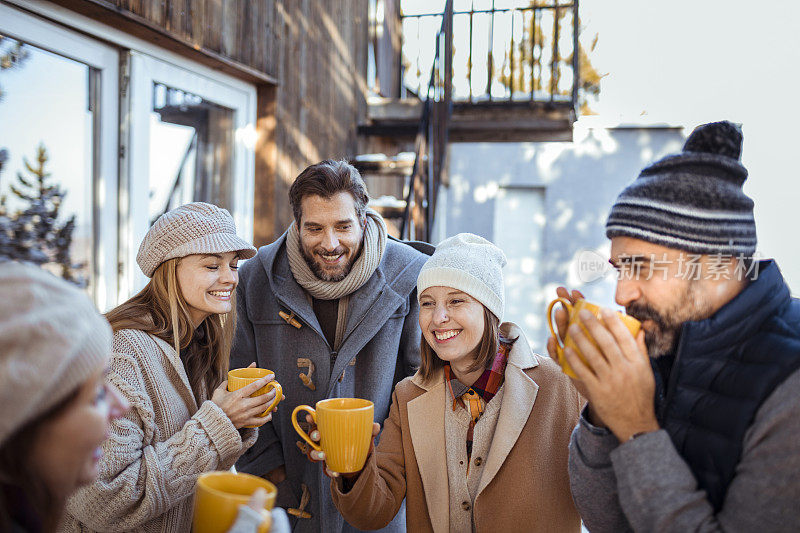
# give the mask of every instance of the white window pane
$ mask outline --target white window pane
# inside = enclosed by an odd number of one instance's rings
[[[232,205],[234,123],[232,110],[205,100],[194,94],[158,83],[153,84],[153,109],[150,116],[149,209],[150,224],[159,216],[170,209],[190,201],[203,201],[212,203],[231,210]]]
[[[51,201],[45,204],[46,208],[59,211],[54,230],[61,228],[74,216],[74,229],[72,233],[71,260],[77,267],[68,271],[92,287],[94,270],[93,169],[95,105],[90,84],[95,72],[86,65],[49,52],[25,43],[20,43],[28,56],[14,67],[0,70],[0,88],[2,95],[0,102],[0,149],[6,149],[7,160],[0,175],[0,195],[5,196],[6,211],[13,217],[32,206],[30,198],[41,198],[40,185],[37,175],[44,173],[43,186],[58,188],[61,194],[56,195],[56,206]],[[27,244],[43,250],[52,261],[48,268],[61,275],[66,273],[58,263],[55,233],[51,233]],[[5,37],[0,42],[0,57],[9,55],[19,41]],[[42,228],[41,221],[34,224]]]

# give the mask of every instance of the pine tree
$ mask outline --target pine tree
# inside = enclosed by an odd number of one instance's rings
[[[41,143],[37,150],[35,165],[30,163],[27,158],[23,159],[27,176],[21,172],[17,173],[17,183],[10,185],[10,190],[17,198],[27,203],[26,208],[10,213],[6,204],[5,198],[0,198],[0,257],[32,262],[40,265],[47,264],[55,266],[62,278],[82,286],[85,285],[85,280],[78,272],[84,265],[72,263],[70,250],[75,223],[74,215],[61,224],[58,220],[60,208],[66,193],[59,185],[50,183],[51,174],[44,169],[49,157],[45,147]]]

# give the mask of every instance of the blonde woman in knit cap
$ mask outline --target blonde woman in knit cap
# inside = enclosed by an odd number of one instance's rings
[[[258,418],[275,394],[248,397],[272,378],[266,378],[234,392],[227,392],[225,380],[235,319],[234,291],[238,282],[237,260],[252,257],[257,250],[237,236],[231,214],[215,205],[197,202],[181,206],[162,215],[149,230],[139,248],[137,262],[150,281],[141,292],[106,315],[114,331],[109,378],[133,406],[128,416],[113,423],[110,438],[106,443],[98,482],[79,491],[68,503],[69,520],[62,529],[79,531],[190,531],[192,514],[192,496],[198,475],[209,470],[228,469],[256,439],[258,430],[242,428],[262,425],[272,417]]]
[[[503,252],[489,241],[473,234],[459,234],[442,242],[420,271],[417,287],[420,306],[419,322],[422,332],[420,370],[396,386],[391,407],[377,446],[371,453],[362,472],[347,476],[330,473],[333,501],[348,522],[361,529],[378,529],[391,521],[405,499],[408,530],[416,532],[525,531],[580,531],[580,520],[570,494],[567,466],[568,442],[579,415],[580,397],[565,375],[550,359],[533,354],[521,329],[511,322],[501,323],[504,304],[502,269],[506,262]]]
[[[124,414],[128,406],[118,392],[106,382],[104,371],[111,348],[111,329],[84,294],[66,282],[36,267],[12,262],[0,262],[0,296],[6,305],[0,306],[0,532],[48,532],[54,530],[62,514],[67,497],[81,485],[92,482],[97,475],[101,443],[106,437],[110,421]]]

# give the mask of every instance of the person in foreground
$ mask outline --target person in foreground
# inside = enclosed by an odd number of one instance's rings
[[[272,416],[258,417],[274,397],[274,392],[252,398],[248,396],[269,382],[268,377],[231,393],[226,390],[229,352],[235,326],[234,291],[238,282],[237,261],[255,255],[255,249],[236,235],[233,219],[226,210],[199,201],[179,207],[163,214],[147,232],[136,259],[144,274],[151,279],[141,292],[106,315],[114,331],[113,352],[108,377],[133,407],[127,416],[112,423],[109,439],[105,443],[97,482],[78,491],[67,503],[68,518],[61,528],[66,531],[188,531],[191,527],[193,494],[197,477],[205,471],[228,469],[257,438],[257,430],[244,427],[262,425]]]
[[[5,303],[0,308],[0,448],[0,532],[53,532],[63,512],[67,497],[81,485],[92,482],[97,474],[101,443],[105,439],[109,423],[127,411],[129,405],[105,378],[105,367],[111,348],[111,329],[84,294],[72,285],[37,267],[8,261],[0,263],[0,296]]]
[[[420,271],[417,288],[420,306],[419,323],[422,333],[420,370],[397,385],[378,446],[372,450],[361,473],[331,476],[332,500],[348,522],[361,529],[378,529],[393,519],[405,497],[408,531],[462,532],[477,531],[580,531],[580,520],[570,495],[567,471],[567,448],[570,434],[577,421],[581,400],[575,389],[552,361],[533,354],[521,329],[513,323],[500,323],[505,302],[501,269],[506,259],[501,250],[485,239],[471,234],[461,234],[443,241]],[[325,453],[312,452],[320,460]]]
[[[414,371],[419,362],[418,304],[414,290],[418,272],[428,256],[406,243],[387,237],[385,223],[379,214],[367,207],[367,189],[356,168],[344,161],[327,160],[307,167],[293,183],[288,194],[295,220],[286,232],[272,244],[260,248],[257,257],[243,265],[237,298],[239,322],[230,361],[240,367],[254,362],[275,372],[287,397],[274,421],[261,428],[258,441],[237,463],[238,470],[267,478],[278,486],[277,504],[291,513],[294,531],[338,533],[351,530],[333,506],[328,493],[328,483],[321,466],[307,460],[308,446],[296,436],[289,418],[295,406],[334,397],[360,397],[374,402],[376,420],[383,421],[387,417],[393,386]],[[390,525],[390,531],[406,531],[401,517]]]
[[[800,302],[792,298],[775,261],[755,261],[756,236],[752,201],[741,190],[748,173],[739,161],[742,139],[740,129],[727,121],[699,126],[689,137],[681,153],[668,156],[645,168],[634,182],[619,195],[605,226],[611,242],[611,263],[620,271],[615,300],[642,323],[643,332],[635,339],[610,310],[602,318],[608,329],[590,315],[580,319],[598,345],[596,349],[576,325],[569,329],[588,364],[584,364],[570,348],[564,354],[578,377],[575,383],[589,401],[570,443],[570,478],[574,499],[587,528],[592,531],[798,531],[800,514]],[[548,349],[553,357],[556,343],[550,338]],[[565,315],[556,316],[563,331]]]

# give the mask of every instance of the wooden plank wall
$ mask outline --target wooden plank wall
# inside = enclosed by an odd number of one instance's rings
[[[129,14],[165,31],[181,41],[189,43],[197,49],[213,52],[268,74],[274,70],[277,59],[272,52],[276,41],[280,36],[276,34],[276,17],[280,10],[281,1],[261,0],[84,0],[89,3],[102,5],[112,11]]]
[[[114,16],[127,24],[124,30],[148,39],[147,30],[163,33],[190,49],[221,58],[265,74],[277,80],[277,87],[258,86],[259,112],[272,111],[274,118],[259,116],[259,124],[270,124],[273,130],[260,130],[267,139],[258,143],[256,190],[256,245],[268,243],[283,232],[292,219],[288,198],[288,186],[305,166],[327,158],[350,158],[360,153],[356,126],[366,118],[366,80],[369,0],[52,0],[108,24],[115,24]]]
[[[277,180],[275,185],[276,205],[276,232],[281,233],[292,219],[291,209],[288,202],[288,188],[295,177],[308,165],[327,158],[348,158],[359,154],[357,124],[366,118],[366,76],[368,25],[368,0],[284,0],[278,3],[277,26],[283,38],[277,41],[276,55],[279,59],[274,74],[280,82],[277,93]]]

